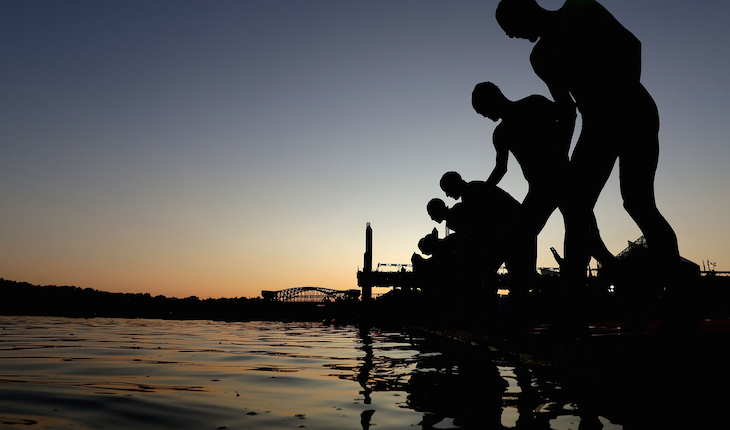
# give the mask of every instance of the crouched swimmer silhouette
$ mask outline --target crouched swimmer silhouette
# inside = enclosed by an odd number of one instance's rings
[[[476,85],[472,94],[472,106],[477,113],[498,123],[491,138],[496,151],[495,166],[486,182],[487,186],[496,185],[501,181],[507,171],[508,160],[511,153],[520,165],[524,177],[528,183],[528,191],[521,205],[517,219],[512,229],[510,284],[522,283],[526,289],[536,274],[538,236],[557,207],[564,216],[565,200],[565,189],[568,182],[570,134],[561,129],[558,109],[555,103],[540,95],[532,95],[516,101],[509,100],[494,83],[484,82]],[[615,259],[602,241],[594,215],[591,211],[590,246],[591,254],[603,265],[611,265]]]
[[[455,213],[448,218],[457,220],[456,232],[462,223],[469,233],[468,247],[470,251],[470,255],[477,259],[474,264],[482,266],[487,273],[495,273],[504,262],[509,268],[511,264],[507,241],[507,232],[516,220],[520,209],[520,203],[509,194],[495,185],[491,185],[484,181],[465,181],[459,173],[451,171],[445,173],[440,180],[440,186],[447,196],[461,201],[455,204],[451,210]]]

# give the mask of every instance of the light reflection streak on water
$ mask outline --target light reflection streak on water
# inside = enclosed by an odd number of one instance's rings
[[[96,428],[141,428],[154,423],[154,428],[248,428],[273,429],[303,426],[320,429],[373,428],[480,428],[487,423],[518,428],[527,416],[547,419],[545,428],[570,428],[555,420],[577,416],[562,403],[548,401],[520,402],[525,382],[511,365],[494,366],[489,357],[467,354],[403,332],[324,326],[320,324],[263,322],[231,323],[204,321],[182,321],[21,317],[0,317],[0,419],[10,421],[31,420],[52,429],[75,424]],[[529,372],[523,375],[530,386],[535,385]],[[618,428],[604,420],[607,429]],[[537,408],[539,414],[524,409]]]

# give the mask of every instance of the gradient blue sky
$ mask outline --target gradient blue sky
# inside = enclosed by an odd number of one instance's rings
[[[72,285],[116,292],[145,292],[181,297],[255,297],[263,290],[309,285],[340,289],[356,288],[355,274],[363,260],[365,223],[373,224],[375,262],[408,263],[419,239],[435,226],[424,210],[428,199],[442,196],[437,182],[444,171],[457,170],[468,180],[487,178],[495,159],[490,137],[495,125],[472,111],[469,94],[476,83],[491,79],[512,99],[549,92],[529,67],[530,42],[506,37],[493,19],[497,0],[465,1],[20,1],[0,1],[0,277],[44,285]],[[658,103],[662,123],[660,164],[656,180],[658,206],[677,232],[682,255],[694,261],[713,260],[719,270],[730,270],[730,200],[726,188],[730,181],[730,93],[729,76],[730,3],[725,0],[605,0],[601,3],[643,42],[643,81]],[[615,254],[642,234],[622,208],[614,173],[595,210],[605,242]],[[556,212],[539,238],[539,266],[556,266],[548,248],[562,249],[562,220]],[[513,161],[501,186],[521,201],[527,189],[518,167]],[[538,0],[547,9],[558,9],[562,1]]]

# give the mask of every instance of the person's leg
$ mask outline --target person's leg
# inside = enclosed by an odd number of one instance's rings
[[[594,213],[592,213],[591,227],[590,231],[591,241],[591,256],[595,258],[602,266],[610,266],[614,264],[616,259],[614,255],[610,252],[601,237],[596,218]]]
[[[607,247],[601,236],[597,221],[594,212],[591,215],[589,231],[590,239],[590,254],[602,267],[607,268],[616,264],[616,257]],[[559,209],[565,221],[565,214],[564,209],[560,208]]]
[[[692,277],[683,273],[678,247],[677,237],[671,226],[657,208],[654,189],[654,183],[659,155],[658,131],[659,121],[653,101],[649,98],[652,103],[634,104],[643,110],[632,117],[636,120],[628,124],[625,143],[619,156],[620,186],[625,208],[642,232],[646,241],[649,260],[643,266],[652,269],[638,270],[631,275],[634,283],[630,285],[634,312],[639,315],[648,311],[665,314],[670,326],[675,325],[679,327],[694,327],[696,323],[693,307],[687,299],[692,294],[686,294],[682,291],[692,286]]]
[[[591,256],[596,247],[595,242],[600,239],[593,210],[600,194],[613,168],[618,152],[616,146],[611,144],[608,131],[600,123],[588,126],[584,124],[583,129],[573,152],[570,163],[570,173],[565,187],[566,191],[562,206],[565,223],[564,266],[561,272],[561,277],[576,280],[583,279],[586,275],[586,269]]]
[[[540,282],[537,273],[537,238],[552,213],[557,207],[557,201],[554,197],[554,190],[539,186],[535,187],[531,185],[527,195],[521,205],[518,218],[510,231],[509,240],[507,244],[509,251],[509,282],[510,324],[519,331],[532,317],[535,310],[530,290],[538,289]]]
[[[537,256],[537,237],[558,205],[558,200],[553,196],[554,190],[539,186],[531,186],[522,203],[513,236],[515,244],[513,248],[514,260],[520,271],[524,271],[526,276],[536,274]]]
[[[579,332],[587,327],[591,302],[586,286],[587,269],[594,246],[595,238],[598,234],[593,209],[615,163],[617,152],[615,144],[608,138],[610,132],[601,120],[587,126],[584,118],[583,130],[571,157],[569,173],[565,186],[565,196],[561,203],[565,224],[564,260],[560,274],[562,288],[565,294],[555,308],[555,329],[557,333],[566,332],[570,334],[577,330]]]
[[[625,209],[636,223],[645,237],[650,254],[657,259],[672,264],[679,263],[679,255],[677,239],[675,232],[657,208],[654,190],[655,173],[658,166],[659,144],[655,126],[649,123],[637,124],[629,130],[629,135],[619,157],[620,187]]]

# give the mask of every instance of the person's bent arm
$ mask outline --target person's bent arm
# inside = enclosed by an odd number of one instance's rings
[[[568,89],[562,83],[559,79],[551,79],[551,77],[546,75],[538,76],[543,79],[549,91],[552,96],[555,103],[558,128],[558,138],[560,142],[565,142],[567,147],[570,147],[577,117],[576,106],[574,101]]]
[[[568,100],[563,100],[558,103],[556,99],[557,110],[558,138],[560,143],[565,145],[565,147],[569,148],[571,143],[575,127],[577,114],[575,105],[569,93],[565,92]],[[554,94],[553,98],[557,98]]]
[[[530,60],[534,70],[537,75],[546,85],[555,103],[556,109],[557,122],[559,127],[558,134],[558,139],[569,147],[571,142],[575,126],[577,114],[575,101],[574,101],[564,77],[560,70],[568,66],[561,63],[562,52],[553,48],[550,44],[544,42],[535,46],[531,55]]]
[[[485,183],[489,186],[495,186],[499,183],[506,173],[508,164],[509,152],[507,148],[502,146],[495,145],[496,152],[496,161],[495,166],[493,170]]]

